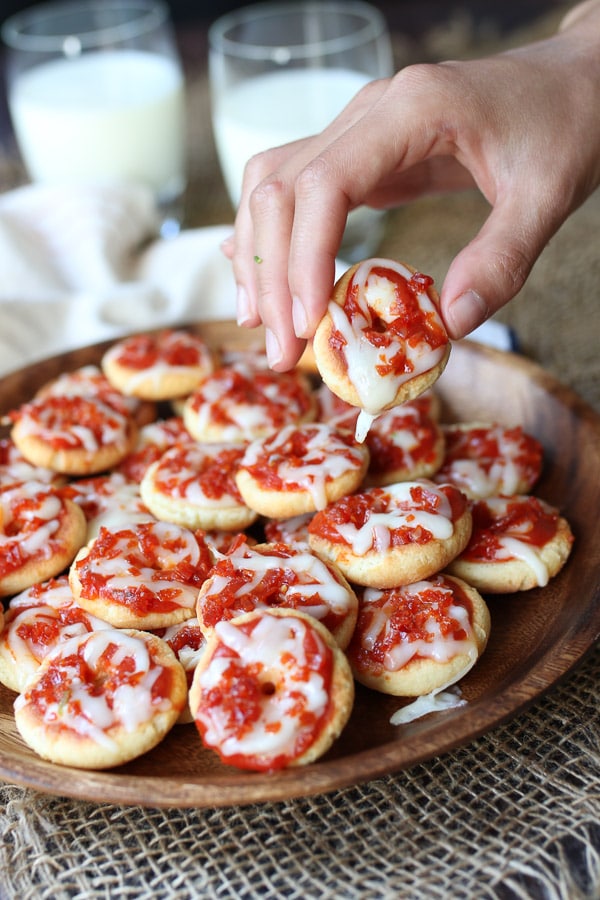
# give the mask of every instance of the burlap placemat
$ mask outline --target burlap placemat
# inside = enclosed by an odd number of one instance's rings
[[[600,717],[597,694],[600,677],[600,653],[598,649],[573,673],[525,713],[465,747],[402,772],[325,796],[230,809],[156,810],[87,803],[46,796],[11,785],[0,787],[0,899],[5,900],[70,900],[138,898],[184,900],[195,897],[285,898],[361,898],[471,898],[565,900],[600,898]],[[544,253],[522,293],[499,316],[516,330],[523,350],[600,409],[600,369],[598,313],[600,194],[596,194],[568,221]],[[454,253],[472,236],[487,214],[487,206],[475,193],[424,200],[391,214],[382,253],[406,259],[441,281]],[[188,223],[194,227],[231,221],[231,211],[219,176],[208,121],[208,99],[205,78],[195,75],[189,99],[194,130],[191,139],[191,179]],[[469,54],[473,37],[467,18],[459,17],[454,31]],[[3,167],[0,183],[17,182],[18,171]],[[539,25],[540,34],[553,28],[555,16]]]

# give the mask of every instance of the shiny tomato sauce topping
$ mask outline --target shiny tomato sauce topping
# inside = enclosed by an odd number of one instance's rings
[[[47,669],[33,688],[27,691],[28,701],[41,717],[49,704],[58,704],[59,711],[67,705],[74,714],[88,717],[80,701],[72,698],[72,687],[75,682],[86,685],[91,696],[105,696],[108,705],[112,710],[114,694],[117,688],[127,685],[134,687],[145,677],[147,671],[136,671],[135,659],[131,656],[124,656],[116,666],[111,660],[119,648],[116,643],[110,643],[97,660],[97,665],[94,669],[85,662],[83,645],[75,652],[58,660]],[[161,666],[161,673],[154,679],[151,689],[152,702],[158,702],[169,697],[172,689],[173,676],[170,669]],[[150,670],[156,666],[150,655]]]
[[[534,482],[540,474],[543,462],[543,447],[535,437],[523,431],[521,426],[506,428],[499,426],[477,426],[465,429],[450,427],[446,429],[446,446],[444,467],[455,460],[468,459],[479,461],[484,460],[500,460],[506,457],[519,466],[530,483]]]
[[[352,524],[357,530],[367,524],[371,515],[390,512],[395,508],[408,511],[411,507],[401,503],[398,507],[390,507],[390,496],[385,488],[373,488],[368,491],[346,496],[331,504],[324,510],[317,512],[309,523],[308,529],[309,533],[335,543],[347,543],[338,530],[337,525]],[[422,527],[408,527],[390,528],[391,546],[399,546],[409,543],[427,543],[434,538],[431,533]],[[434,513],[438,511],[441,499],[425,486],[415,485],[410,490],[411,498],[417,509]],[[468,500],[461,492],[449,485],[439,485],[438,489],[444,493],[450,504],[452,521],[456,521],[464,512],[467,507]]]
[[[222,449],[212,455],[209,450],[200,463],[194,457],[190,462],[186,447],[182,447],[178,460],[171,454],[165,471],[159,467],[156,477],[156,485],[162,492],[183,498],[191,486],[197,483],[205,497],[217,501],[225,496],[233,497],[239,504],[244,503],[235,481],[234,476],[244,452],[244,447],[231,447]]]
[[[263,409],[269,424],[278,427],[306,414],[311,409],[311,399],[300,379],[292,372],[286,373],[258,370],[249,374],[235,367],[219,369],[212,381],[223,385],[219,400],[210,404],[210,419],[216,424],[225,425],[238,424],[233,412],[235,407],[246,406]],[[206,402],[202,387],[194,393],[190,403],[192,409],[198,411]]]
[[[285,479],[280,476],[280,464],[284,461],[288,469],[299,469],[308,465],[321,465],[325,462],[327,454],[326,450],[319,451],[309,448],[309,442],[313,439],[317,429],[304,428],[293,432],[284,444],[277,444],[272,452],[270,448],[273,442],[277,442],[278,438],[277,434],[265,441],[264,451],[252,465],[245,465],[244,469],[265,489],[276,490],[297,490],[303,486],[289,477]],[[353,469],[356,464],[356,455],[351,452],[350,447],[356,444],[351,434],[340,432],[336,434],[336,456],[343,455]],[[340,448],[339,442],[345,443],[350,448],[346,452]],[[331,475],[325,474],[325,481],[332,481]]]
[[[303,647],[307,665],[302,665],[287,654],[282,655],[281,661],[286,670],[286,682],[282,678],[277,684],[264,675],[264,667],[259,663],[246,664],[234,650],[220,642],[214,651],[213,658],[228,658],[232,661],[223,671],[217,685],[201,693],[198,712],[217,710],[220,729],[228,737],[241,742],[261,722],[263,706],[283,692],[296,701],[285,714],[298,719],[298,726],[292,751],[274,756],[264,756],[240,752],[226,755],[216,746],[222,761],[239,768],[260,771],[273,771],[283,768],[306,751],[316,738],[331,712],[329,702],[320,717],[308,709],[303,694],[293,691],[293,682],[307,682],[315,673],[321,676],[326,692],[330,693],[333,670],[333,655],[331,650],[312,629],[306,628],[304,632]],[[204,738],[208,730],[207,723],[196,715],[195,725]],[[250,637],[257,621],[237,626]],[[264,728],[276,732],[281,728],[280,723],[272,723]]]
[[[10,503],[10,520],[1,528],[0,533],[8,540],[2,541],[0,548],[0,577],[4,577],[17,570],[32,560],[37,559],[45,559],[53,555],[61,546],[60,542],[51,536],[40,546],[35,545],[33,551],[27,544],[27,535],[33,535],[40,528],[48,525],[49,519],[34,515],[41,502],[34,497],[23,497]],[[67,513],[62,503],[56,516],[52,516],[52,520],[57,523],[55,531],[60,531]]]
[[[140,370],[146,369],[160,363],[170,366],[196,366],[202,361],[203,347],[197,344],[191,335],[176,335],[172,332],[163,332],[158,335],[138,335],[124,341],[116,358],[119,364],[128,368]]]
[[[368,433],[365,441],[370,453],[370,469],[375,472],[388,472],[421,463],[429,463],[435,459],[438,439],[437,430],[431,421],[425,418],[417,419],[410,417],[403,418],[399,416],[384,427],[379,425],[377,418],[373,423]],[[407,430],[414,435],[415,443],[408,451],[398,443],[394,441],[394,431]]]
[[[468,612],[470,622],[473,617],[473,607],[470,599],[460,586],[440,576],[431,579],[431,587],[413,594],[400,587],[384,590],[378,599],[361,604],[356,628],[348,652],[367,668],[382,670],[386,656],[396,644],[421,641],[426,644],[441,638],[454,641],[463,641],[469,637],[462,624],[455,619],[450,612],[450,606],[463,606]],[[377,620],[381,610],[385,613],[385,626],[374,637],[372,633],[373,622]],[[434,634],[430,628],[432,620],[436,623],[437,629]],[[368,645],[362,641],[365,634],[369,635]],[[424,658],[417,651],[412,659]]]
[[[127,418],[120,411],[102,404],[100,399],[90,397],[50,395],[22,406],[16,413],[16,418],[28,418],[37,423],[43,434],[44,442],[57,449],[71,449],[84,446],[84,442],[79,432],[82,429],[92,434],[98,444],[103,446],[106,441],[106,435],[114,430],[121,432],[126,428]]]
[[[19,638],[29,643],[46,647],[56,643],[63,629],[68,626],[75,624],[82,624],[88,632],[92,630],[88,617],[84,610],[74,606],[68,606],[53,610],[51,615],[44,613],[33,621],[23,622],[18,625],[16,631]]]
[[[535,497],[521,497],[507,503],[506,510],[498,515],[484,499],[472,504],[473,530],[470,540],[462,555],[466,559],[473,561],[480,560],[494,560],[501,547],[499,538],[503,536],[511,536],[524,543],[540,549],[553,539],[557,533],[559,516],[557,511],[548,509]]]
[[[404,343],[413,348],[425,343],[433,350],[448,343],[448,337],[437,315],[423,310],[419,302],[419,293],[427,293],[433,282],[432,277],[416,272],[408,280],[399,273],[386,267],[374,266],[369,273],[386,279],[394,285],[395,297],[389,312],[390,322],[380,316],[369,307],[367,315],[370,320],[368,325],[361,329],[364,338],[374,347],[387,348],[394,342],[400,340],[400,347],[387,362],[382,362],[376,366],[378,374],[382,377],[413,372],[414,366],[404,348]],[[350,321],[356,321],[357,317],[364,318],[365,306],[359,298],[363,285],[355,284],[352,278],[347,288],[343,309]],[[331,348],[341,352],[347,341],[339,331],[334,330],[329,341]]]
[[[181,584],[200,588],[212,564],[209,548],[200,534],[195,535],[200,551],[200,559],[197,565],[185,559],[168,568],[161,568],[158,555],[160,547],[176,552],[182,546],[180,538],[160,542],[147,523],[136,526],[135,538],[123,553],[122,535],[132,536],[130,531],[112,531],[102,526],[88,555],[75,563],[83,596],[89,599],[97,598],[124,605],[136,613],[143,615],[158,611],[167,612],[178,609],[180,592],[176,585]],[[132,578],[131,583],[125,587],[117,589],[112,582],[112,575],[93,570],[93,564],[98,560],[119,558],[123,554],[123,567]],[[156,569],[149,577],[150,585],[135,582],[136,577],[148,568]],[[174,582],[174,587],[153,590],[152,582]]]

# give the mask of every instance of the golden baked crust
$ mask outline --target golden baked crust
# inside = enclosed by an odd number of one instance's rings
[[[444,575],[411,585],[380,591],[375,590],[365,591],[362,597],[357,628],[347,653],[354,676],[362,684],[377,691],[397,696],[418,697],[448,687],[465,675],[485,649],[491,629],[491,617],[486,603],[476,589],[457,578]],[[378,626],[376,636],[372,630],[375,619]],[[412,642],[406,635],[413,631]],[[463,610],[457,616],[456,609]]]
[[[369,463],[369,453],[366,447],[355,442],[349,433],[336,430],[326,424],[310,423],[305,425],[290,426],[250,444],[240,462],[235,478],[240,493],[247,505],[262,515],[272,518],[289,518],[324,508],[327,504],[355,491],[363,481]]]
[[[35,676],[15,701],[15,721],[22,738],[40,756],[55,763],[86,769],[104,769],[122,764],[143,754],[159,743],[177,720],[186,703],[187,685],[184,670],[167,644],[156,636],[144,631],[107,629],[74,638],[56,648],[41,664]],[[134,661],[129,674],[122,661],[128,657]],[[73,679],[74,670],[82,674],[78,682]],[[89,706],[88,715],[81,715],[80,710]]]
[[[305,546],[296,548],[280,543],[264,543],[251,546],[241,545],[217,561],[199,591],[196,609],[197,618],[205,635],[209,636],[218,622],[224,619],[229,620],[257,608],[274,608],[299,609],[322,622],[342,649],[348,645],[356,622],[358,603],[355,592],[337,566],[332,562]]]
[[[0,561],[0,597],[16,594],[35,584],[56,576],[69,565],[86,539],[87,525],[83,512],[74,502],[61,496],[50,486],[31,482],[26,485],[16,485],[0,494],[0,547],[2,554]]]
[[[523,496],[508,498],[488,498],[473,505],[474,526],[471,540],[463,552],[447,566],[447,571],[463,579],[484,593],[502,594],[529,590],[535,587],[543,587],[562,569],[570,554],[574,539],[569,523],[553,508],[534,497]],[[534,518],[527,518],[533,524],[529,530],[522,531],[519,526],[521,508],[533,512]],[[537,543],[532,539],[536,530],[540,535],[540,521],[547,534]],[[490,518],[486,517],[486,528],[483,524],[483,509],[492,511]],[[511,524],[509,517],[511,512],[516,517]]]
[[[176,523],[191,529],[197,529],[235,532],[244,530],[256,521],[259,512],[249,507],[240,494],[234,476],[244,452],[244,448],[224,444],[198,445],[191,443],[170,448],[146,471],[140,486],[141,497],[149,510],[159,519]]]
[[[116,465],[132,451],[137,435],[137,426],[134,420],[105,403],[99,397],[86,397],[51,395],[26,404],[17,412],[17,419],[11,431],[12,439],[26,460],[33,465],[42,466],[67,475],[89,475],[102,472]]]
[[[436,329],[441,330],[442,342],[434,362],[423,371],[416,369],[415,374],[409,377],[403,372],[387,373],[388,388],[385,393],[385,400],[380,402],[372,386],[383,382],[374,368],[383,362],[380,353],[369,353],[365,365],[361,364],[362,389],[357,380],[349,375],[349,367],[368,346],[377,348],[379,344],[371,344],[355,319],[350,318],[350,331],[353,335],[351,345],[344,334],[345,343],[340,344],[338,324],[332,304],[343,309],[353,277],[368,268],[400,267],[417,278],[423,278],[413,268],[404,263],[400,264],[385,260],[369,260],[353,265],[335,284],[328,309],[318,325],[313,340],[313,351],[316,364],[323,380],[333,393],[349,404],[375,414],[399,405],[420,395],[435,383],[445,368],[450,352],[450,344],[438,314],[439,298],[431,285],[419,286],[418,296],[427,296],[435,311],[429,314],[436,319]],[[354,300],[366,313],[365,318],[372,324],[371,331],[383,334],[390,331],[390,324],[397,319],[398,313],[390,304],[380,300],[374,306],[360,295]],[[399,336],[398,345],[406,346],[404,339]],[[346,353],[354,355],[351,363]],[[384,364],[387,369],[389,363],[387,359]]]
[[[199,386],[215,369],[215,357],[206,344],[199,336],[183,331],[165,330],[156,334],[136,335],[124,339],[112,345],[104,355],[101,362],[102,369],[109,382],[125,395],[155,401],[174,399],[186,396]]]
[[[335,562],[349,581],[360,585],[385,588],[406,584],[426,578],[442,569],[464,549],[471,535],[472,517],[465,498],[452,486],[438,486],[441,491],[451,497],[456,510],[442,516],[436,509],[437,499],[429,500],[432,484],[424,479],[420,481],[399,483],[383,488],[372,488],[341,501],[316,514],[309,526],[309,543],[312,549]],[[436,537],[429,529],[435,520],[429,518],[429,513],[442,519],[442,535]],[[397,530],[401,533],[396,540],[393,533]],[[414,503],[410,496],[417,491]]]
[[[196,669],[189,697],[190,708],[205,745],[217,751],[224,762],[243,768],[266,771],[311,763],[325,753],[341,733],[351,714],[354,698],[354,682],[346,656],[339,648],[326,628],[314,619],[297,610],[263,608],[220,624],[208,641],[206,649]],[[290,651],[291,646],[306,645],[306,640],[319,649],[311,658],[307,668],[313,672],[306,702],[302,698],[305,664],[298,665]],[[211,664],[224,652],[237,657],[230,671],[224,672],[218,690],[212,690],[213,679]],[[253,643],[269,636],[270,658],[253,661]],[[249,633],[251,637],[243,643],[251,649],[240,658],[235,650],[228,649],[237,644],[235,635]],[[321,681],[319,660],[328,657],[331,662],[330,676]],[[228,682],[236,683],[240,677],[245,685],[245,696],[225,688]],[[238,728],[245,721],[249,725],[251,744],[250,750]],[[225,697],[227,701],[223,716],[211,717],[211,708],[220,707]],[[293,702],[288,698],[291,683],[295,697]],[[321,695],[318,705],[312,706],[317,695]],[[286,738],[279,744],[278,734]]]
[[[175,524],[163,522],[145,522],[112,530],[101,526],[98,536],[80,550],[69,569],[69,580],[75,600],[85,609],[117,628],[136,628],[155,629],[180,623],[193,616],[198,591],[212,563],[209,549],[201,536]]]

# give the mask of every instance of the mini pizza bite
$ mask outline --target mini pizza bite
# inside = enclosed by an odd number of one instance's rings
[[[85,540],[86,530],[85,516],[75,503],[65,498],[51,485],[31,481],[24,484],[19,484],[0,491],[0,597],[14,595],[38,582],[46,580],[61,573],[71,562]]]
[[[248,770],[271,771],[310,763],[325,753],[342,731],[350,716],[354,698],[354,683],[346,657],[333,640],[327,629],[314,619],[296,610],[261,609],[218,624],[196,669],[189,697],[190,707],[197,728],[205,746],[216,751],[224,763]]]
[[[98,397],[51,395],[33,400],[11,414],[14,421],[11,437],[25,459],[33,465],[45,467],[66,475],[88,475],[100,473],[116,465],[132,450],[136,439],[137,427],[133,419]]]
[[[426,578],[442,569],[464,549],[471,534],[471,514],[466,497],[452,485],[436,485],[426,479],[398,483],[385,488],[375,487],[343,498],[315,515],[309,525],[309,541],[312,549],[335,562],[349,581],[360,585],[384,588],[410,583]]]
[[[219,621],[231,619],[257,608],[277,608],[298,609],[319,620],[326,626],[342,649],[348,645],[355,625],[357,613],[357,601],[355,593],[337,567],[307,548],[294,548],[281,544],[258,544],[251,547],[242,543],[217,561],[199,591],[196,611],[200,625],[206,635],[210,634]]]
[[[283,373],[275,372],[262,366],[241,361],[219,369],[188,397],[183,409],[183,418],[187,429],[194,439],[201,442],[247,443],[257,438],[263,437],[289,424],[299,424],[314,420],[317,408],[316,399],[305,376],[297,370]]]
[[[124,339],[114,344],[104,355],[101,362],[102,370],[111,384],[124,394],[150,400],[166,400],[185,396],[197,388],[214,369],[214,358],[206,343],[198,336],[182,330],[167,330],[152,334],[138,334]]]
[[[215,530],[238,532],[248,527],[258,518],[258,513],[247,505],[236,484],[236,475],[244,453],[243,446],[224,444],[212,444],[200,445],[190,441],[170,448],[147,470],[140,486],[141,496],[149,510],[159,519],[174,522],[192,529]]]
[[[174,524],[162,522],[151,522],[114,530],[101,526],[98,536],[78,553],[70,568],[69,579],[75,600],[84,608],[116,627],[154,629],[176,624],[193,617],[198,591],[212,564],[212,558],[206,544],[201,536]]]
[[[470,499],[480,499],[498,495],[509,496],[528,493],[540,477],[543,463],[543,448],[538,440],[524,431],[520,426],[506,427],[497,423],[459,423],[443,426],[446,444],[444,460],[434,479],[437,483],[447,482],[457,485]]]
[[[491,627],[491,619],[486,603],[475,589],[456,578],[444,575],[438,575],[428,580],[384,590],[367,588],[360,593],[358,622],[347,654],[355,678],[364,685],[381,692],[398,696],[419,697],[443,689],[455,683],[472,667],[486,647]]]
[[[450,352],[450,343],[439,312],[439,300],[430,277],[417,272],[407,265],[384,259],[369,259],[350,268],[336,284],[326,313],[317,328],[313,341],[315,361],[323,380],[336,395],[361,411],[356,427],[357,439],[363,440],[374,417],[419,395],[435,382],[445,368]]]
[[[173,652],[164,641],[149,632],[108,628],[77,636],[58,646],[43,660],[36,674],[16,700],[14,706],[17,727],[24,741],[43,758],[59,764],[86,769],[105,769],[122,764],[143,754],[159,743],[177,720],[185,705],[187,692],[186,675]]]
[[[107,623],[91,615],[75,604],[67,577],[62,576],[33,586],[12,599],[5,617],[4,627],[0,635],[0,683],[17,692],[24,690],[28,681],[37,671],[43,659],[59,644],[77,635],[110,627]]]
[[[324,508],[327,504],[357,489],[362,482],[369,462],[369,453],[365,446],[357,443],[349,432],[339,431],[324,423],[310,423],[298,426],[290,425],[264,438],[253,441],[246,449],[238,467],[235,479],[241,495],[248,506],[265,516],[276,518],[287,518]]]
[[[366,477],[366,485],[371,486],[392,484],[399,481],[414,480],[418,478],[430,478],[439,470],[444,458],[445,438],[441,427],[436,420],[425,414],[416,400],[402,405],[396,409],[386,411],[373,422],[365,440],[370,456],[370,462]]]
[[[460,555],[448,565],[447,570],[468,582],[485,593],[507,593],[545,586],[561,569],[569,556],[574,538],[568,522],[549,504],[533,496],[515,496],[511,497],[492,497],[472,503],[473,529],[470,541]]]

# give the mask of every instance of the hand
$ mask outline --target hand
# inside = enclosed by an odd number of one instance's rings
[[[232,259],[238,290],[238,322],[246,326],[266,325],[267,354],[273,369],[286,370],[296,362],[326,308],[334,277],[334,265],[349,210],[363,204],[386,209],[424,194],[477,186],[493,208],[477,236],[453,259],[441,290],[441,312],[451,338],[463,337],[518,293],[541,251],[565,219],[600,184],[600,4],[591,1],[556,37],[482,60],[406,67],[391,79],[373,82],[361,91],[333,123],[319,135],[257,155],[247,164],[233,240],[224,250]]]

